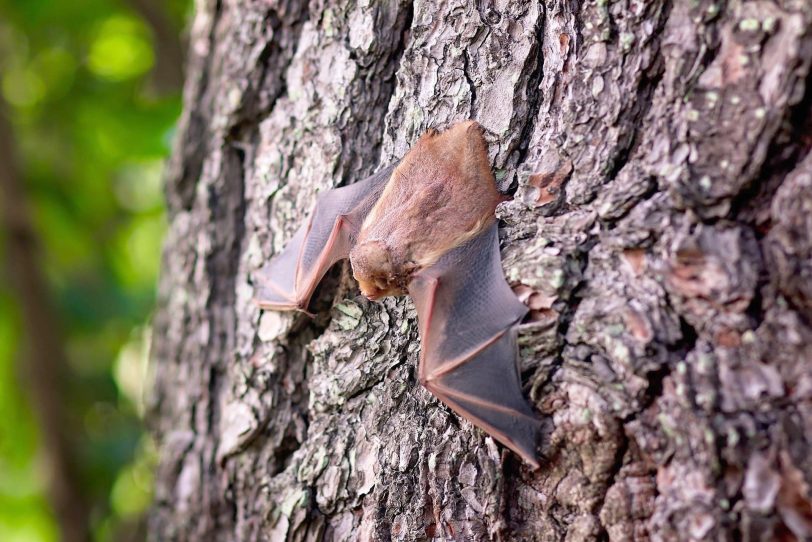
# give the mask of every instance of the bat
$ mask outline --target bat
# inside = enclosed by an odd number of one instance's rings
[[[536,449],[542,424],[523,396],[517,365],[516,326],[528,310],[514,295],[503,275],[494,209],[503,199],[495,185],[481,128],[474,120],[456,124],[442,133],[431,130],[424,134],[401,160],[360,182],[320,193],[313,212],[280,254],[272,258],[255,276],[256,300],[262,309],[307,311],[311,296],[330,266],[347,257],[362,294],[370,300],[409,294],[417,309],[421,347],[418,371],[419,382],[446,405],[515,452],[536,469],[539,465]]]

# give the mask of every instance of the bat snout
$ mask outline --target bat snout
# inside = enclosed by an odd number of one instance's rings
[[[373,283],[362,279],[358,279],[361,292],[368,300],[375,301],[383,297],[383,290],[379,288]]]
[[[388,283],[377,280],[366,280],[357,278],[362,295],[371,301],[377,301],[383,297],[403,295],[403,292],[398,288]]]

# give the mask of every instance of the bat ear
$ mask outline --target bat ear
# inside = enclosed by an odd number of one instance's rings
[[[464,123],[465,129],[466,141],[468,142],[469,148],[476,156],[484,152],[487,157],[487,151],[484,136],[484,128],[477,122],[472,120]]]
[[[484,130],[482,126],[475,120],[468,120],[463,123],[467,132],[480,138]]]
[[[488,157],[488,153],[487,144],[484,138],[484,128],[477,122],[472,119],[461,124],[464,128],[465,154],[466,156],[464,162],[468,168],[469,174],[485,182],[494,182],[490,161]]]

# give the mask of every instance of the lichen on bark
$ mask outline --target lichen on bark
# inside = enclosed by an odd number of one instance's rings
[[[812,15],[804,1],[500,1],[282,2],[198,0],[191,35],[185,109],[167,179],[169,222],[152,353],[155,376],[149,420],[162,453],[149,529],[155,540],[614,540],[805,539],[812,536],[810,439],[812,435],[812,307],[810,288],[812,168],[810,164]],[[515,198],[498,208],[505,275],[532,311],[520,330],[520,366],[527,393],[547,424],[542,468],[534,471],[422,390],[415,375],[419,345],[414,308],[406,298],[370,303],[359,296],[346,267],[333,270],[315,296],[316,318],[260,311],[253,302],[253,273],[283,246],[307,215],[318,191],[357,181],[401,157],[422,131],[472,117],[484,126],[498,185]]]

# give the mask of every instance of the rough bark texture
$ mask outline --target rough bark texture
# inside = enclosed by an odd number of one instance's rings
[[[386,2],[199,0],[192,32],[184,115],[168,177],[170,220],[155,328],[152,424],[162,452],[150,532],[156,540],[786,540],[812,538],[812,455],[812,202],[811,107],[812,14],[806,1],[604,0]],[[319,291],[317,318],[259,311],[253,303],[252,275],[296,231],[320,190],[359,180],[401,156],[421,132],[472,117],[485,127],[497,180],[516,199],[500,206],[505,274],[535,311],[520,332],[521,367],[528,394],[550,426],[543,468],[534,472],[433,399],[415,380],[419,344],[414,308],[406,298],[371,304],[360,298],[345,270],[334,272]]]

